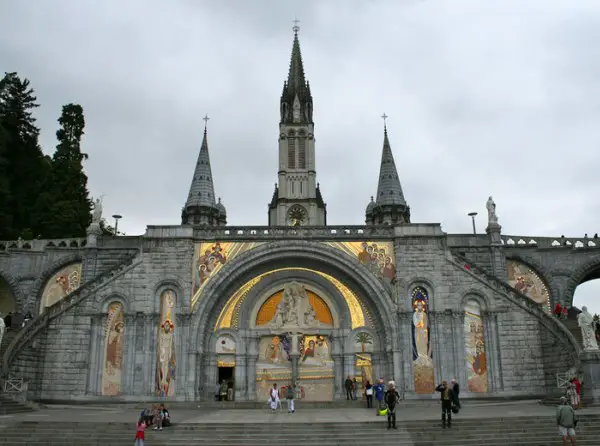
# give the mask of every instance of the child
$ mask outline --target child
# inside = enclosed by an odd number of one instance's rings
[[[136,425],[136,427],[135,446],[144,446],[145,434],[146,424],[143,418],[141,416]]]

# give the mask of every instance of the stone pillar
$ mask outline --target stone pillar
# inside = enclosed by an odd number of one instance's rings
[[[399,312],[400,324],[400,331],[402,338],[401,342],[404,342],[404,347],[402,350],[402,360],[404,364],[403,371],[403,379],[406,393],[414,394],[415,390],[413,368],[413,350],[412,327],[412,311]]]
[[[491,222],[486,229],[486,233],[489,235],[492,274],[502,280],[506,280],[507,276],[506,256],[504,252],[504,248],[502,244],[501,233],[501,226],[497,223]]]
[[[591,351],[587,351],[582,351],[579,356],[581,364],[581,370],[583,375],[582,392],[582,403],[584,407],[592,405],[600,405],[600,350],[595,350]]]
[[[90,351],[88,367],[88,379],[86,393],[92,395],[98,395],[99,385],[98,386],[99,372],[104,366],[99,364],[101,363],[100,352],[103,350],[100,345],[102,341],[101,330],[104,314],[100,314],[91,317],[90,338]]]
[[[247,366],[247,355],[236,354],[235,358],[234,385],[234,400],[243,400],[247,392],[247,382],[246,378],[247,374],[246,370]]]
[[[256,390],[256,364],[258,360],[258,355],[248,355],[247,360],[247,371],[246,375],[247,381],[247,390],[246,392],[247,396],[247,400],[251,401],[255,401],[257,399]]]
[[[457,379],[462,389],[467,389],[466,382],[467,384],[467,378],[464,364],[465,352],[464,314],[463,310],[458,312],[452,312],[451,327],[454,351],[454,368],[453,377]]]
[[[343,356],[338,354],[339,355],[331,355],[334,362],[334,399],[339,399],[344,397],[343,383],[345,379],[344,372]]]
[[[125,323],[125,327],[123,345],[123,359],[121,385],[121,394],[126,395],[135,395],[134,384],[135,358],[136,326],[136,318],[135,314],[124,314]]]

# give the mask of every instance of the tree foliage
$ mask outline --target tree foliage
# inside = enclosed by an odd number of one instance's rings
[[[85,237],[86,229],[90,225],[92,205],[87,188],[87,177],[83,170],[83,162],[88,156],[81,151],[81,142],[84,132],[85,123],[82,106],[75,104],[64,105],[59,121],[60,127],[56,134],[59,142],[51,162],[52,168],[44,193],[40,197],[39,203],[41,229],[43,238]]]
[[[74,104],[64,105],[57,133],[58,144],[53,157],[45,156],[38,143],[39,132],[33,113],[38,104],[29,80],[20,78],[16,73],[6,73],[0,81],[0,240],[22,238],[26,240],[36,237],[51,238],[63,238],[84,236],[91,219],[91,204],[87,188],[87,177],[83,170],[83,162],[88,156],[81,151],[81,140],[84,133],[85,123],[82,106]]]

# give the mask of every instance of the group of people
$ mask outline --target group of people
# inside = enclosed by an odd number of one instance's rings
[[[287,402],[288,406],[288,413],[292,414],[295,413],[296,388],[296,384],[291,383],[285,390],[285,398]],[[279,394],[279,390],[276,383],[274,383],[272,388],[269,391],[269,396],[268,403],[272,413],[276,413],[275,412],[278,406],[281,408],[281,402]]]
[[[141,411],[136,426],[135,446],[144,446],[145,434],[146,427],[147,428],[154,425],[153,430],[163,431],[163,427],[167,427],[171,425],[170,413],[163,403],[159,405],[155,404],[151,408],[147,408]]]
[[[22,313],[16,313],[10,312],[2,318],[7,331],[18,329],[24,327],[33,317],[29,311],[23,315]]]
[[[234,401],[234,383],[232,380],[226,381],[228,380],[222,380],[221,383],[217,383],[215,389],[215,401]]]
[[[555,316],[560,319],[567,319],[568,317],[568,312],[569,310],[567,306],[561,306],[559,302],[555,305],[554,314]]]

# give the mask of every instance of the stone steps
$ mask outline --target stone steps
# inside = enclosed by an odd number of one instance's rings
[[[181,446],[190,444],[224,446],[250,446],[267,445],[304,446],[311,444],[323,446],[346,445],[365,445],[374,443],[385,446],[397,445],[440,446],[479,446],[483,444],[491,446],[523,445],[528,446],[546,446],[557,443],[558,436],[553,417],[496,418],[492,419],[464,419],[456,418],[451,429],[442,429],[439,420],[397,422],[398,430],[386,430],[387,422],[384,418],[372,422],[322,423],[294,423],[292,414],[286,423],[286,417],[277,417],[272,423],[268,422],[269,414],[265,414],[266,422],[253,424],[227,423],[179,424],[160,431],[147,430],[146,435],[147,444],[153,446],[164,445]],[[21,445],[106,445],[123,446],[132,444],[135,433],[134,423],[114,423],[58,422],[46,423],[40,421],[0,425],[0,444]],[[577,441],[579,445],[598,445],[600,436],[600,415],[580,415]]]
[[[0,393],[0,415],[31,412],[35,410],[29,403],[24,403],[16,400],[11,397],[10,394]]]

